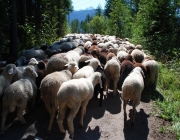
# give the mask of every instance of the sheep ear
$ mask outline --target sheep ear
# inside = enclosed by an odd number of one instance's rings
[[[38,76],[38,75],[36,71],[33,71],[33,73],[34,73],[37,78]]]
[[[13,74],[14,72],[13,68],[12,68],[8,70],[8,74]]]
[[[79,70],[79,67],[78,66],[74,66],[78,69],[76,70]]]
[[[90,61],[90,60],[86,60],[85,63],[91,62]]]

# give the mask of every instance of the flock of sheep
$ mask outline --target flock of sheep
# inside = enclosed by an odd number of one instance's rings
[[[31,49],[22,51],[20,56],[17,60],[9,59],[10,60],[0,62],[0,108],[1,120],[0,133],[3,134],[6,128],[5,123],[8,113],[13,112],[17,109],[17,116],[21,123],[25,124],[26,122],[23,116],[24,109],[27,114],[30,108],[26,105],[30,102],[32,108],[36,103],[39,104],[42,99],[50,115],[50,118],[47,132],[51,134],[52,124],[57,113],[57,121],[61,133],[65,133],[63,125],[63,121],[65,117],[66,109],[70,107],[70,111],[67,120],[70,138],[73,138],[74,132],[73,120],[81,107],[80,126],[83,126],[83,118],[86,112],[86,107],[89,101],[93,96],[97,98],[100,93],[99,106],[101,106],[103,101],[104,91],[108,94],[110,89],[114,90],[112,96],[116,97],[118,90],[122,91],[121,97],[123,101],[124,117],[124,123],[127,119],[126,107],[128,103],[133,106],[133,114],[131,120],[133,126],[137,106],[139,105],[142,91],[146,88],[148,89],[151,85],[151,89],[156,90],[158,75],[158,63],[149,56],[145,54],[141,45],[135,45],[129,42],[129,38],[121,39],[114,36],[95,34],[68,34],[59,41],[54,42],[50,47],[44,44],[40,47],[35,47]]]

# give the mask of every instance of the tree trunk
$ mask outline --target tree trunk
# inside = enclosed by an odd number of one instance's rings
[[[10,32],[10,43],[9,54],[10,56],[15,58],[15,59],[17,58],[18,50],[18,41],[17,26],[17,11],[16,4],[16,0],[10,0],[11,9],[12,19],[11,17]]]
[[[26,20],[26,0],[20,0],[20,9],[21,13],[20,11],[21,15],[21,25],[24,25]]]
[[[61,7],[61,1],[58,1],[58,36],[61,36],[61,29],[62,27],[61,22],[62,22],[60,9]]]

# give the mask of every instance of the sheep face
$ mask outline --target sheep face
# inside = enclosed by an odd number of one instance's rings
[[[78,65],[78,63],[74,61],[72,61],[68,63],[64,66],[67,67],[68,70],[73,74],[77,72],[79,68]]]
[[[90,63],[87,65],[91,65],[94,69],[95,67],[95,71],[99,65],[102,69],[102,67],[99,60],[97,58],[93,58],[91,59],[90,59],[84,62],[86,63]]]
[[[10,64],[6,65],[6,66],[3,71],[2,74],[5,74],[6,73],[10,75],[18,73],[17,72],[16,65],[14,64]]]

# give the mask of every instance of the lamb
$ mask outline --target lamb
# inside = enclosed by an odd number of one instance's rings
[[[104,68],[104,72],[106,77],[106,90],[108,94],[108,91],[110,80],[113,80],[113,95],[116,96],[117,84],[119,79],[120,73],[120,65],[119,61],[116,56],[115,57],[111,57],[113,58],[108,61],[107,62]]]
[[[89,61],[89,64],[88,65],[83,67],[76,72],[73,76],[73,79],[86,78],[90,76],[91,74],[95,72],[99,64],[99,66],[101,66],[100,61],[96,58],[92,58],[84,62],[88,63]]]
[[[36,94],[37,88],[34,80],[37,75],[37,74],[35,71],[34,66],[27,66],[23,74],[23,78],[15,82],[6,88],[3,99],[3,107],[1,125],[1,133],[2,131],[2,134],[5,129],[5,124],[6,118],[9,112],[14,112],[17,106],[17,116],[20,121],[22,124],[26,124],[26,122],[23,116],[23,112],[27,105],[28,101],[32,99],[32,107],[34,106]]]
[[[131,124],[133,127],[134,123],[135,116],[136,110],[136,108],[140,103],[141,94],[144,88],[144,81],[143,79],[144,75],[143,70],[139,67],[135,67],[132,71],[127,77],[124,81],[123,85],[122,86],[122,98],[123,102],[124,116],[124,123],[125,123],[127,119],[126,106],[129,100],[133,101],[133,111],[131,119]]]
[[[50,118],[47,133],[49,133],[50,135],[51,131],[53,120],[57,111],[58,111],[58,106],[57,93],[62,83],[71,79],[73,74],[78,70],[78,68],[77,63],[73,62],[69,62],[71,63],[66,64],[67,68],[68,69],[57,72],[54,72],[50,74],[49,74],[41,81],[40,90],[42,98],[42,100],[44,103],[46,107],[46,108],[50,114]]]
[[[158,78],[159,68],[158,63],[154,60],[149,60],[149,58],[147,58],[148,60],[145,59],[142,63],[147,69],[148,71],[149,69],[149,78],[145,78],[147,79],[146,81],[148,88],[151,84],[153,86],[151,88],[153,92],[156,90]]]
[[[63,127],[63,120],[65,116],[67,106],[70,110],[67,120],[68,128],[69,128],[70,138],[73,138],[74,134],[74,130],[73,121],[81,106],[81,113],[80,122],[80,126],[83,126],[83,118],[85,114],[86,110],[86,107],[89,101],[93,96],[94,88],[96,84],[100,83],[100,84],[102,88],[101,74],[98,72],[94,72],[91,76],[87,78],[73,79],[63,83],[62,84],[58,92],[59,110],[57,120],[59,127],[61,133],[65,133],[65,131]]]

